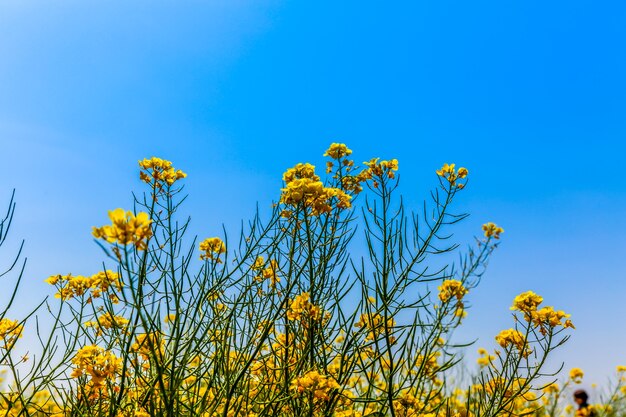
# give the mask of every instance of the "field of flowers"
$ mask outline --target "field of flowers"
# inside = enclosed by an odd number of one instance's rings
[[[465,191],[469,170],[447,163],[437,171],[432,197],[418,214],[405,209],[398,193],[398,161],[375,158],[358,165],[345,145],[332,143],[323,156],[329,158],[323,174],[306,162],[286,170],[278,199],[267,219],[257,213],[236,236],[209,237],[199,242],[186,236],[190,220],[180,212],[185,198],[181,185],[187,175],[165,160],[154,158],[139,161],[139,176],[148,190],[129,203],[133,210],[118,208],[108,212],[111,223],[91,230],[104,252],[107,268],[93,275],[52,275],[46,279],[54,295],[24,319],[10,316],[18,287],[0,314],[0,363],[3,381],[0,391],[1,416],[224,416],[450,417],[489,416],[626,416],[626,367],[618,367],[613,386],[595,404],[577,409],[571,398],[584,373],[576,368],[559,381],[554,369],[545,369],[546,358],[566,342],[574,325],[566,313],[545,304],[541,296],[529,290],[511,301],[511,327],[494,336],[493,347],[479,349],[480,357],[473,375],[457,371],[465,364],[460,349],[449,341],[451,332],[464,323],[466,300],[481,278],[504,230],[492,222],[484,225],[474,244],[464,251],[449,241],[450,229],[467,216],[453,211],[456,196]],[[30,357],[21,355],[20,337],[33,330],[40,345]],[[15,206],[11,205],[0,229],[0,243],[5,239]],[[50,316],[51,328],[39,328],[37,317]],[[364,246],[364,251],[353,250],[355,241]]]

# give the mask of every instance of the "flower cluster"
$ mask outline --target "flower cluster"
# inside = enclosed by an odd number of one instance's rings
[[[165,343],[161,334],[159,333],[153,332],[151,333],[146,333],[138,334],[135,339],[135,343],[132,344],[130,350],[131,352],[140,354],[144,360],[148,360],[155,355],[163,356],[165,347]]]
[[[457,181],[460,179],[464,179],[468,176],[468,171],[466,168],[462,167],[457,170],[455,168],[455,164],[449,164],[445,163],[440,170],[436,171],[437,175],[445,179],[449,182],[451,187],[456,187],[460,189],[464,188],[465,184]]]
[[[9,350],[14,344],[18,338],[22,337],[23,326],[18,321],[5,318],[0,319],[0,341],[4,342],[4,344],[0,346]]]
[[[71,362],[76,366],[70,377],[77,378],[86,374],[89,376],[94,387],[101,387],[106,380],[115,379],[120,373],[122,366],[122,361],[112,353],[97,345],[88,345],[79,349]]]
[[[495,356],[489,354],[487,350],[483,348],[479,348],[478,351],[479,357],[477,360],[478,365],[482,367],[488,366],[492,364],[495,359]]]
[[[54,286],[61,283],[59,290],[55,296],[64,300],[83,295],[90,290],[90,296],[94,298],[99,298],[103,292],[107,292],[109,288],[114,287],[118,290],[122,290],[122,283],[118,274],[109,270],[105,270],[97,273],[91,276],[84,276],[80,275],[74,276],[70,274],[66,275],[53,275],[44,281]],[[117,297],[111,293],[110,298],[117,303]]]
[[[486,238],[491,238],[498,239],[500,238],[500,234],[504,232],[503,228],[498,226],[494,223],[490,222],[487,223],[482,225],[482,229]]]
[[[96,238],[100,238],[110,243],[117,243],[121,245],[134,244],[138,250],[145,250],[147,247],[147,242],[153,234],[151,227],[152,221],[147,213],[141,212],[136,215],[129,211],[119,208],[109,212],[109,217],[113,224],[100,227],[93,227],[92,235]]]
[[[367,168],[365,176],[371,178],[381,178],[385,176],[389,178],[395,178],[396,174],[395,173],[398,169],[398,159],[392,159],[388,161],[380,161],[380,158],[373,158],[368,161],[363,162]]]
[[[186,177],[187,175],[181,170],[177,170],[172,167],[172,162],[155,157],[139,161],[139,165],[143,171],[140,171],[140,179],[145,182],[152,185],[155,189],[161,189],[165,184],[169,186],[173,185],[178,180]]]
[[[534,326],[538,328],[543,335],[547,334],[549,328],[553,328],[560,326],[567,328],[574,328],[573,323],[569,319],[570,315],[560,310],[556,311],[552,306],[545,306],[538,310],[538,306],[543,302],[543,298],[530,290],[515,297],[511,310],[523,312],[525,321],[532,322]]]
[[[270,260],[266,267],[266,265],[263,256],[258,256],[251,268],[256,271],[260,271],[260,275],[256,276],[255,280],[260,282],[265,280],[269,280],[270,287],[274,288],[279,281],[280,283],[280,277],[278,274],[279,270],[279,266],[277,260]]]
[[[313,321],[320,321],[322,318],[322,312],[320,308],[310,302],[310,296],[308,292],[303,292],[297,296],[291,301],[287,315],[287,319],[291,321],[301,321],[305,318],[308,318]]]
[[[580,384],[584,375],[583,371],[579,368],[572,368],[569,373],[569,376],[573,383]]]
[[[462,285],[464,284],[457,280],[450,279],[442,281],[442,285],[438,287],[439,292],[438,296],[442,303],[448,303],[452,299],[456,299],[456,303],[455,316],[462,318],[466,313],[464,309],[464,304],[462,301],[463,297],[468,293],[468,289]]]
[[[203,252],[200,256],[200,259],[214,260],[219,263],[221,263],[220,255],[226,252],[226,247],[223,241],[218,237],[214,237],[206,239],[199,244],[199,249]]]
[[[339,209],[346,209],[351,207],[351,196],[340,189],[331,187],[325,187],[318,176],[315,173],[315,167],[309,163],[305,164],[299,163],[294,167],[289,169],[284,173],[283,178],[287,186],[281,189],[282,193],[280,199],[280,203],[295,207],[301,204],[310,209],[313,216],[318,216],[322,214],[332,212],[333,206]]]
[[[373,341],[379,338],[384,331],[386,327],[391,330],[397,325],[393,317],[387,318],[386,323],[383,316],[378,313],[366,313],[361,315],[359,320],[354,326],[358,328],[363,328],[368,331],[366,341]]]
[[[311,393],[315,399],[326,401],[330,400],[330,394],[332,390],[338,390],[340,387],[338,383],[331,377],[320,374],[317,370],[308,372],[302,376],[293,380],[290,387],[299,394],[306,393]]]
[[[328,149],[324,152],[323,156],[327,156],[333,159],[338,160],[346,156],[349,156],[353,152],[345,144],[339,143],[332,143]]]
[[[45,282],[52,285],[59,285],[59,290],[55,297],[65,300],[84,295],[89,290],[91,298],[99,298],[103,292],[107,292],[112,287],[122,290],[122,283],[119,274],[110,270],[105,271],[101,271],[91,276],[86,276],[78,275],[74,276],[70,274],[66,275],[53,275],[46,279]],[[108,296],[115,303],[119,300],[113,293]]]
[[[105,313],[97,317],[96,321],[89,321],[85,323],[85,327],[91,327],[96,329],[96,335],[101,336],[105,330],[115,329],[123,329],[129,324],[129,320],[121,316],[118,316],[111,313]]]
[[[528,344],[523,334],[517,330],[513,328],[501,331],[495,338],[497,342],[501,347],[506,348],[510,346],[514,346],[519,352],[521,356],[526,357],[533,351]]]

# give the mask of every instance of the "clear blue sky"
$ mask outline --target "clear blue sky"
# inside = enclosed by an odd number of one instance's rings
[[[470,168],[470,183],[457,208],[473,214],[459,230],[459,241],[465,241],[488,220],[505,227],[504,239],[481,286],[471,294],[472,305],[463,335],[480,337],[479,345],[490,345],[499,329],[510,326],[509,306],[514,295],[532,288],[550,303],[571,313],[578,330],[556,360],[585,369],[591,382],[603,382],[617,364],[626,364],[626,302],[626,184],[624,167],[626,122],[626,3],[619,1],[412,1],[389,3],[365,1],[225,1],[41,2],[13,0],[0,3],[0,152],[5,174],[0,181],[0,201],[6,201],[16,187],[18,207],[11,242],[0,255],[4,262],[20,237],[26,239],[27,266],[23,299],[25,304],[50,292],[42,280],[53,273],[90,274],[99,271],[103,256],[90,237],[91,226],[105,224],[107,210],[131,205],[131,190],[140,191],[136,160],[154,155],[169,159],[189,174],[187,212],[192,216],[194,231],[205,237],[219,233],[223,223],[230,229],[253,213],[257,200],[263,207],[276,198],[283,170],[299,161],[322,163],[321,154],[330,142],[346,142],[359,160],[398,157],[403,189],[409,204],[418,204],[436,182],[434,171],[444,162],[456,162]]]

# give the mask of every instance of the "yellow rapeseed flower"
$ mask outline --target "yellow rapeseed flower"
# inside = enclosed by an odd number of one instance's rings
[[[493,222],[489,222],[487,223],[482,225],[482,228],[484,232],[485,237],[490,238],[498,239],[500,238],[500,234],[504,232],[503,228],[498,226],[494,223]]]
[[[214,260],[219,263],[221,263],[221,259],[218,258],[221,254],[226,252],[226,247],[223,241],[218,237],[214,237],[206,239],[200,243],[199,248],[203,253],[201,254],[200,259]]]
[[[526,357],[533,351],[527,343],[523,334],[517,330],[511,328],[506,330],[501,331],[495,338],[497,342],[501,347],[506,348],[510,346],[514,346],[519,352],[521,356]]]
[[[13,320],[6,318],[2,318],[0,321],[0,341],[5,342],[0,347],[7,349],[11,349],[17,339],[22,337],[23,327],[17,320]]]
[[[579,368],[572,368],[569,373],[569,376],[572,381],[577,384],[581,383],[584,375],[583,371]]]
[[[152,221],[146,212],[141,212],[136,215],[130,211],[125,211],[119,208],[109,212],[109,217],[113,224],[100,227],[93,227],[92,233],[95,238],[104,240],[110,243],[116,243],[121,245],[134,244],[138,250],[145,250],[147,247],[147,242],[152,235],[151,225]]]
[[[457,182],[460,179],[464,179],[468,176],[468,171],[466,168],[462,167],[457,170],[455,168],[455,164],[453,163],[451,164],[445,163],[442,168],[436,171],[437,175],[445,179],[449,182],[451,187],[455,187],[460,189],[464,188],[465,184]]]
[[[346,209],[351,207],[351,196],[339,188],[325,187],[318,176],[315,173],[313,165],[299,163],[294,167],[287,170],[283,176],[286,186],[281,189],[282,193],[280,199],[281,204],[296,206],[302,205],[310,210],[310,213],[315,216],[331,212],[334,207],[338,209]]]
[[[324,156],[328,156],[332,158],[337,160],[345,156],[352,154],[352,150],[349,149],[345,144],[339,143],[332,143],[323,155]]]
[[[175,170],[172,166],[172,162],[155,157],[139,161],[139,165],[142,170],[140,173],[140,179],[145,182],[152,185],[155,189],[161,189],[166,184],[169,186],[173,185],[177,180],[184,178],[188,175],[180,170]]]
[[[528,291],[523,293],[516,296],[510,309],[515,311],[516,310],[529,314],[537,310],[538,305],[543,302],[543,298],[532,291]]]
[[[88,345],[79,349],[71,362],[76,366],[71,375],[74,378],[87,374],[89,376],[94,387],[98,387],[102,386],[105,380],[116,378],[120,373],[122,366],[122,360],[109,351],[96,345]]]

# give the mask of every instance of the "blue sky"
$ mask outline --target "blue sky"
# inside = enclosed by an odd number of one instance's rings
[[[26,239],[27,268],[24,300],[50,292],[42,280],[52,273],[95,273],[104,258],[90,236],[91,226],[105,224],[107,210],[131,205],[131,190],[141,190],[135,161],[153,155],[168,158],[187,173],[188,205],[195,232],[207,237],[219,233],[223,224],[232,229],[254,212],[256,201],[263,207],[276,198],[283,170],[304,160],[322,165],[321,155],[330,142],[347,142],[358,161],[375,156],[399,159],[403,194],[416,208],[436,181],[434,171],[444,162],[456,162],[470,169],[470,184],[457,206],[472,215],[458,230],[458,241],[468,241],[485,221],[494,221],[506,228],[505,236],[480,287],[471,294],[473,306],[461,335],[480,337],[480,345],[489,345],[500,328],[511,326],[508,306],[515,295],[530,288],[543,295],[548,303],[570,312],[578,328],[555,361],[584,368],[591,382],[603,382],[618,364],[625,364],[626,266],[626,184],[624,180],[626,85],[626,8],[622,2],[534,1],[307,2],[230,0],[218,2],[52,2],[4,1],[0,6],[0,147],[6,174],[0,181],[0,199],[5,202],[16,187],[18,207],[11,240],[1,256],[4,261],[20,238]]]

